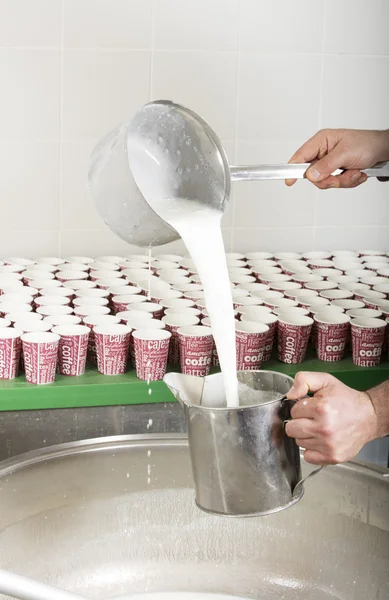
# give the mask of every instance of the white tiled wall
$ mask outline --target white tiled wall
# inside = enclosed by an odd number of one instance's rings
[[[0,0],[0,254],[128,253],[131,249],[110,233],[95,212],[85,187],[89,153],[101,136],[134,113],[146,101],[162,97],[182,102],[201,113],[221,136],[231,162],[258,163],[287,161],[293,151],[320,127],[389,128],[389,0],[329,0],[320,3],[309,0]],[[370,181],[358,190],[319,192],[305,181],[288,190],[281,182],[235,184],[233,199],[223,222],[226,247],[233,250],[371,247],[389,247],[389,185]]]

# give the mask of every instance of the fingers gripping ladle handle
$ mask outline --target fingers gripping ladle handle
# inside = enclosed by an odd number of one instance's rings
[[[59,589],[39,582],[23,576],[0,569],[0,593],[21,600],[86,600],[85,597],[65,591]]]
[[[231,181],[249,181],[272,180],[295,179],[301,179],[305,178],[306,171],[311,166],[310,163],[302,163],[298,164],[270,165],[248,166],[230,166]],[[376,164],[376,165],[370,168],[360,170],[369,177],[389,178],[389,161]],[[341,173],[341,170],[338,170],[333,173],[335,175]]]

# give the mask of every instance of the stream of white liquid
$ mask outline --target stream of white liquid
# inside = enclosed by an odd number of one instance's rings
[[[156,212],[179,233],[187,248],[198,271],[204,289],[205,301],[211,324],[224,381],[227,406],[234,407],[239,406],[238,387],[236,375],[237,365],[236,361],[235,328],[233,303],[221,229],[221,212],[191,200],[181,199],[160,199],[153,207]]]

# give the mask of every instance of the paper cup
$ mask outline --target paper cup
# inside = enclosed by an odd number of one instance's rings
[[[128,311],[135,310],[151,314],[153,318],[157,319],[161,319],[164,313],[164,309],[162,305],[152,302],[144,302],[135,306],[134,304],[128,304]]]
[[[310,311],[307,309],[297,306],[295,307],[283,307],[275,308],[273,309],[273,313],[278,316],[279,316],[286,313],[299,315],[304,316],[310,316]]]
[[[375,309],[363,308],[359,308],[361,309],[350,309],[345,312],[349,316],[353,319],[358,318],[378,318],[382,317],[382,311]]]
[[[59,266],[65,263],[65,259],[60,258],[56,257],[39,257],[38,259],[37,257],[37,262],[41,264],[46,264],[54,266]]]
[[[56,274],[56,279],[59,281],[63,283],[68,281],[77,280],[86,280],[89,278],[89,274],[87,272],[83,271],[76,271],[69,269],[71,270],[62,271],[58,271]]]
[[[332,260],[326,259],[309,259],[311,260],[307,260],[307,264],[311,269],[334,268],[335,266],[334,262]]]
[[[306,287],[306,284],[321,281],[325,280],[324,279],[324,278],[320,276],[314,271],[309,274],[301,273],[296,273],[292,276],[292,280],[296,282],[301,284],[304,287]]]
[[[335,300],[331,301],[330,305],[336,307],[341,308],[345,311],[353,309],[358,309],[363,308],[365,307],[364,302],[350,299],[346,299],[346,300],[341,299],[339,300]]]
[[[255,292],[261,292],[266,290],[270,290],[270,286],[268,284],[256,283],[241,283],[237,284],[237,289],[242,289],[247,291],[250,293],[257,291]]]
[[[242,314],[241,318],[242,322],[252,322],[261,323],[267,325],[269,328],[266,338],[263,356],[262,359],[263,362],[267,362],[271,359],[277,328],[278,316],[269,312],[270,313],[261,313],[254,311],[246,314]]]
[[[27,304],[32,305],[34,299],[33,294],[17,293],[10,293],[4,292],[1,296],[0,303],[4,303]],[[23,287],[21,290],[28,289]],[[385,299],[385,295],[383,295],[383,299]]]
[[[286,282],[276,283],[274,282],[270,283],[270,286],[271,290],[280,291],[278,292],[287,293],[294,291],[298,289],[301,289],[302,285],[298,283],[293,281],[290,281]]]
[[[86,256],[68,256],[70,257],[65,257],[64,262],[69,263],[74,263],[72,262],[79,263],[88,264],[88,265],[92,264],[95,260],[94,258]]]
[[[15,328],[20,330],[24,333],[38,333],[51,332],[52,326],[49,322],[41,321],[37,321],[25,320],[21,319],[13,324]]]
[[[317,296],[318,297],[305,298],[299,300],[299,305],[300,307],[308,309],[310,312],[316,308],[326,306],[328,306],[330,303],[328,299]]]
[[[387,300],[388,298],[389,300],[389,282],[387,283],[379,283],[373,286],[373,291],[374,291],[385,294]]]
[[[284,308],[284,309],[288,308],[297,307],[298,306],[298,302],[292,299],[288,298],[280,298],[278,299],[270,300],[268,299],[264,301],[265,305],[273,310],[275,308]]]
[[[97,287],[95,282],[88,280],[70,280],[63,283],[63,287],[75,290],[76,292],[80,290],[92,289]],[[60,281],[58,283],[61,285]]]
[[[342,276],[343,275],[343,271],[338,269],[332,268],[318,268],[320,269],[316,269],[317,274],[324,278],[322,279],[325,280],[330,280],[334,281],[334,277]]]
[[[81,318],[77,316],[70,314],[64,314],[66,315],[58,314],[51,314],[53,315],[48,315],[43,318],[44,322],[50,323],[51,327],[63,325],[77,325],[81,323]]]
[[[337,289],[332,289],[334,290],[325,290],[320,292],[320,296],[329,300],[330,302],[334,300],[345,299],[353,299],[354,294],[350,291]]]
[[[152,330],[162,330],[166,328],[165,324],[160,320],[155,319],[146,317],[151,316],[147,313],[141,314],[133,310],[133,316],[128,318],[124,323],[134,331],[141,329]],[[130,338],[129,351],[129,361],[132,366],[136,367],[135,358],[135,354],[133,334]]]
[[[293,297],[297,302],[299,304],[305,301],[309,302],[311,298],[317,298],[320,294],[316,291],[303,288],[298,290],[293,291]]]
[[[120,319],[113,315],[93,315],[91,316],[87,316],[83,318],[82,323],[89,328],[90,332],[88,340],[87,361],[93,364],[97,364],[97,357],[95,336],[94,331],[94,327],[101,325],[109,325],[120,324]],[[82,320],[78,317],[74,317],[79,319]]]
[[[6,328],[11,326],[11,320],[9,320],[5,318],[0,318],[0,328]]]
[[[210,328],[199,325],[195,326],[181,327],[178,330],[181,372],[184,374],[200,377],[206,377],[209,373],[212,362],[213,338],[212,331]]]
[[[268,260],[269,260],[273,259],[274,255],[268,252],[258,251],[254,252],[250,252],[245,254],[245,258],[249,261]]]
[[[79,376],[85,373],[86,358],[87,356],[88,341],[90,330],[86,325],[63,325],[52,328],[52,332],[60,336],[58,348],[58,358],[57,373],[66,376]]]
[[[28,313],[32,312],[32,306],[29,304],[21,302],[2,302],[0,297],[0,317],[4,318],[6,314],[11,313]]]
[[[23,267],[23,271],[26,267],[29,267],[33,265],[35,265],[35,261],[24,257],[5,257],[1,262],[5,265],[15,265]]]
[[[310,251],[302,254],[302,258],[307,261],[314,260],[327,260],[332,258],[332,253],[327,251]]]
[[[353,362],[356,366],[363,367],[374,367],[379,364],[381,357],[387,323],[383,320],[375,318],[356,318],[351,320],[351,330],[352,350]]]
[[[279,252],[274,255],[274,259],[277,261],[290,260],[302,260],[302,254],[294,252]]]
[[[59,281],[55,279],[53,279],[49,280],[44,278],[42,279],[35,279],[28,282],[27,286],[32,288],[35,289],[41,290],[43,289],[47,290],[51,290],[50,292],[51,294],[53,290],[57,288],[61,288],[63,284]]]
[[[40,314],[32,312],[17,312],[13,313],[7,313],[4,317],[4,319],[9,320],[12,324],[20,320],[27,320],[30,322],[35,321],[40,321],[44,318]]]
[[[178,309],[174,311],[179,313],[181,309],[186,308],[194,308],[196,303],[192,300],[185,298],[179,298],[175,299],[165,299],[160,302],[160,303],[165,309],[165,313],[167,308],[168,309]]]
[[[73,310],[72,308],[68,306],[63,306],[49,305],[47,306],[42,306],[37,308],[36,312],[44,317],[46,316],[63,315],[69,315],[73,314]]]
[[[69,288],[60,287],[57,287],[53,288],[44,288],[40,290],[39,291],[39,295],[42,296],[46,297],[47,296],[51,296],[67,298],[71,299],[75,294],[75,290],[73,290]],[[37,296],[38,294],[38,289],[37,291]],[[31,288],[27,288],[25,289],[29,289]]]
[[[89,276],[91,280],[97,282],[100,280],[112,279],[114,280],[123,278],[122,277],[122,273],[120,270],[114,271],[116,270],[91,270]]]
[[[35,307],[46,306],[68,306],[72,300],[66,296],[59,296],[51,295],[49,296],[40,296],[35,299]]]
[[[110,311],[109,307],[103,306],[90,305],[92,306],[81,305],[83,306],[74,306],[74,314],[82,318],[89,315],[109,315]]]
[[[58,346],[60,337],[52,333],[37,332],[35,333],[27,333],[22,336],[22,342],[25,374],[27,383],[40,385],[54,383],[58,356]]]
[[[326,280],[322,280],[324,281],[319,281],[308,283],[305,284],[305,288],[308,289],[314,290],[318,292],[325,291],[323,290],[337,289],[339,285],[334,282]]]
[[[18,375],[21,351],[21,336],[24,334],[22,330],[10,328],[0,327],[0,380],[10,380],[15,379]]]
[[[237,366],[237,371],[246,370],[257,370],[261,368],[264,353],[269,330],[269,326],[261,323],[248,321],[235,322],[236,330],[236,344]]]
[[[52,280],[55,278],[54,274],[49,271],[45,270],[27,270],[29,271],[25,271],[21,274],[22,276],[23,283],[27,286],[29,282],[37,280]]]
[[[342,313],[334,314],[328,317],[328,314],[319,312],[314,316],[315,328],[315,345],[318,359],[327,362],[337,362],[343,359],[348,338],[350,325],[350,317]]]
[[[145,311],[131,310],[132,311],[127,310],[129,311],[123,311],[116,313],[116,318],[117,316],[122,324],[127,324],[127,321],[132,318],[137,317],[135,318],[151,319],[153,314]]]
[[[278,337],[277,346],[278,360],[288,364],[298,364],[304,361],[312,327],[313,321],[310,317],[294,315],[289,313],[285,313],[279,318],[278,325]]]
[[[47,264],[48,263],[37,263],[27,268],[29,273],[30,271],[31,273],[35,272],[33,271],[54,273],[58,271],[60,269],[56,266]]]
[[[113,312],[116,313],[126,311],[128,306],[132,305],[132,306],[143,303],[147,302],[147,298],[143,295],[131,294],[125,295],[125,294],[121,295],[123,294],[112,297],[112,301]],[[133,289],[139,289],[138,287]],[[136,298],[136,300],[133,299]]]
[[[150,329],[140,329],[133,332],[132,337],[133,337],[136,369],[137,378],[148,382],[153,381],[162,380],[166,372],[169,346],[171,336],[170,332],[166,330]]]
[[[85,272],[89,271],[89,265],[84,263],[74,262],[72,263],[68,263],[65,265],[63,265],[61,269],[56,269],[57,271],[61,270],[62,271],[68,271]]]
[[[196,326],[199,322],[199,318],[197,317],[177,313],[167,315],[162,318],[162,321],[165,325],[168,331],[172,332],[172,337],[170,342],[169,351],[168,362],[173,365],[180,365],[180,344],[178,334],[178,328],[185,327]]]
[[[97,325],[94,330],[96,346],[98,371],[105,375],[119,375],[125,373],[127,369],[127,364],[131,331],[128,326],[116,324],[118,325]]]
[[[254,320],[254,317],[260,317],[266,315],[271,314],[272,311],[270,307],[266,306],[248,306],[240,305],[237,310],[238,314],[243,315],[250,317],[249,320]]]
[[[100,306],[107,307],[110,301],[106,298],[92,297],[87,297],[81,296],[83,297],[75,297],[73,301],[74,308],[75,307],[84,307],[86,308],[92,306]]]
[[[133,286],[125,282],[125,284],[123,285],[109,287],[106,291],[101,288],[97,288],[99,292],[107,294],[108,295],[104,297],[112,297],[122,295],[137,295],[142,294],[143,290],[137,286]]]
[[[201,318],[202,314],[201,310],[197,308],[180,307],[182,308],[172,307],[174,308],[167,309],[166,308],[164,312],[165,316],[177,314],[177,313],[190,316]]]
[[[234,309],[238,310],[240,306],[260,306],[264,304],[264,302],[261,298],[257,297],[248,296],[244,296],[239,298],[234,299],[233,305]],[[244,290],[238,290],[241,291],[246,291]]]
[[[264,301],[270,300],[279,299],[284,297],[284,294],[282,292],[268,289],[270,290],[263,290],[257,291],[255,290],[251,292],[251,296],[254,297],[258,297],[262,299]]]

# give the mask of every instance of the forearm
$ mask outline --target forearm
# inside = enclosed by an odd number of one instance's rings
[[[377,145],[378,153],[379,154],[378,159],[380,162],[389,160],[389,129],[384,131],[380,131],[376,132],[378,137],[378,141]]]
[[[377,427],[376,438],[380,438],[389,435],[389,380],[376,387],[368,390],[367,394],[368,394],[375,410],[377,422]]]

